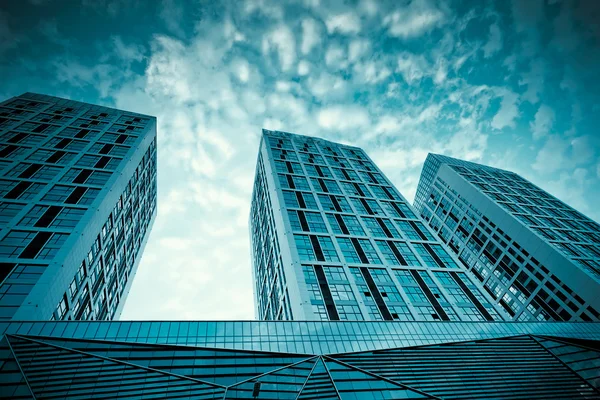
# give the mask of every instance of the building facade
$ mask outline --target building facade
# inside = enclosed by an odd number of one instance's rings
[[[263,399],[336,399],[340,400],[389,399],[600,399],[600,323],[481,322],[329,321],[119,321],[19,322],[0,323],[0,398],[13,399]]]
[[[513,318],[520,321],[599,321],[600,314],[600,225],[515,173],[430,153],[425,162],[414,202],[415,208],[431,227],[459,258],[462,263],[475,277],[493,299]]]
[[[316,138],[280,132],[264,130],[260,146],[249,221],[257,318],[269,320],[390,320],[415,321],[489,321],[502,320],[506,317],[465,270],[456,257],[439,240],[413,211],[412,207],[362,149]]]
[[[0,103],[0,320],[104,320],[116,318],[120,313],[156,213],[156,118],[148,116],[39,94],[27,93]]]

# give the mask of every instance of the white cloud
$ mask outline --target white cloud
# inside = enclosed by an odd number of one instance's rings
[[[357,61],[370,52],[371,48],[371,44],[369,40],[363,39],[357,39],[350,42],[348,49],[348,59],[351,63]]]
[[[347,13],[335,15],[328,18],[325,22],[327,29],[329,34],[337,33],[346,34],[358,34],[361,30],[361,23],[360,19],[358,15],[352,12],[347,12]]]
[[[298,64],[298,75],[303,76],[305,76],[309,74],[311,68],[310,65],[311,64],[304,60],[301,60]]]
[[[330,45],[327,50],[325,56],[325,62],[327,66],[335,70],[343,69],[347,67],[348,63],[346,53],[344,49],[340,46],[336,45]]]
[[[427,0],[414,0],[406,6],[399,8],[383,19],[383,23],[388,29],[389,35],[406,39],[420,36],[441,25],[444,21],[444,13],[439,9],[432,5]]]
[[[114,36],[111,38],[113,43],[115,54],[121,59],[127,61],[142,61],[144,58],[145,49],[142,45],[134,44],[125,44],[122,39],[118,36]]]
[[[338,76],[333,75],[326,72],[323,72],[316,76],[310,76],[308,83],[308,87],[310,91],[314,96],[318,98],[322,98],[329,95],[333,95],[344,90],[346,87],[345,81]]]
[[[370,119],[367,111],[363,108],[358,106],[350,105],[346,106],[338,105],[322,109],[318,114],[317,119],[319,126],[329,130],[336,130],[341,131],[351,129],[358,129],[370,125]]]
[[[292,66],[295,60],[296,56],[295,39],[289,27],[281,25],[263,36],[262,47],[263,54],[268,55],[272,50],[276,50],[278,54],[280,66],[283,71],[288,71]]]
[[[530,71],[521,74],[521,80],[519,81],[519,85],[528,87],[522,97],[523,100],[535,105],[539,100],[539,96],[543,89],[545,68],[544,64],[539,58],[530,62]]]
[[[364,63],[356,63],[353,68],[354,74],[353,78],[357,81],[362,83],[373,84],[378,83],[386,79],[391,75],[392,71],[384,65],[379,64],[373,61],[368,61]]]
[[[301,53],[306,54],[311,53],[311,50],[321,42],[321,29],[317,21],[313,20],[315,19],[308,18],[301,21],[302,31]]]
[[[483,47],[484,57],[488,58],[498,52],[502,47],[502,36],[499,25],[495,23],[490,26],[490,33],[488,41]]]
[[[430,66],[429,64],[423,55],[416,55],[408,52],[404,52],[399,55],[397,67],[396,71],[401,73],[405,81],[410,85],[422,79],[426,74],[430,73]]]
[[[519,114],[518,105],[519,96],[516,93],[506,90],[503,94],[499,110],[493,118],[491,122],[491,127],[498,130],[507,127],[515,128],[515,121]]]
[[[538,139],[548,134],[550,129],[551,129],[555,119],[555,113],[551,108],[546,105],[541,105],[535,115],[534,121],[530,123],[530,127],[533,134],[533,139]]]

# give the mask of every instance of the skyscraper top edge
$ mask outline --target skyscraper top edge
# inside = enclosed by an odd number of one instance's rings
[[[47,94],[32,92],[25,92],[20,95],[11,97],[4,100],[2,102],[8,101],[12,99],[24,99],[22,98],[33,100],[48,101],[56,101],[56,99],[60,99],[69,102],[76,103],[82,107],[85,107],[95,109],[104,109],[113,111],[118,112],[126,112],[133,115],[151,118],[155,120],[157,119],[156,116],[136,112],[107,106],[88,103],[81,101],[63,97],[59,96],[47,95]]]

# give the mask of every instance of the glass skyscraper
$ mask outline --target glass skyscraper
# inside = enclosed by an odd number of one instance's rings
[[[104,320],[116,318],[120,313],[156,213],[156,118],[148,116],[39,94],[27,93],[0,103],[0,320]]]
[[[291,321],[38,321],[15,320],[0,321],[0,399],[244,399],[253,400],[298,399],[365,400],[388,399],[600,399],[600,322],[502,322],[500,314],[459,262],[414,213],[410,206],[361,149],[303,136],[265,131],[261,143],[250,222],[259,316],[266,319],[295,319]],[[112,128],[123,118],[124,122],[150,117],[28,94],[21,101],[53,103],[50,107],[85,108],[70,120],[82,121],[88,112],[114,114],[110,124],[92,135],[84,149],[93,149],[97,138],[134,136],[142,145],[133,148],[118,166],[131,166],[119,175],[132,191],[125,196],[114,171],[89,207],[103,211],[102,218],[126,216],[131,205],[135,221],[145,222],[155,208],[149,197],[155,195],[155,123],[153,118],[138,135]],[[125,217],[104,230],[105,221],[87,222],[88,238],[100,236],[98,252],[85,259],[83,284],[94,287],[89,275],[103,265],[103,279],[110,277],[106,249],[121,248],[127,258],[131,250],[121,247],[116,224],[129,221]],[[77,223],[56,256],[69,251],[80,264],[78,249],[89,250],[89,242],[77,245],[81,232]],[[18,224],[41,194],[9,220]],[[48,262],[41,278],[51,280],[53,264]],[[114,211],[114,200],[121,196],[123,210]],[[36,134],[17,130],[18,120],[8,132]],[[65,185],[81,186],[94,184],[68,181]],[[101,193],[111,197],[105,209]],[[85,213],[81,221],[94,220],[95,216]],[[140,171],[132,185],[130,171]],[[130,263],[122,275],[131,279]],[[21,319],[36,319],[18,310]],[[43,264],[34,257],[26,265]],[[125,226],[125,244],[130,234]],[[102,141],[101,148],[114,143]]]
[[[251,245],[257,313],[260,320],[373,320],[430,321],[494,321],[504,319],[490,298],[473,280],[453,254],[439,240],[413,211],[411,207],[362,149],[316,138],[281,132],[264,130],[260,146],[250,217]]]
[[[487,166],[430,153],[425,162],[413,205],[429,225],[459,258],[461,262],[476,278],[490,296],[514,319],[521,321],[599,321],[600,314],[600,225],[515,173]]]

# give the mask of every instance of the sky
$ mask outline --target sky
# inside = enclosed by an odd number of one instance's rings
[[[363,147],[409,201],[414,197],[422,165],[430,151],[515,171],[595,220],[600,222],[600,78],[600,1],[534,0],[469,1],[401,0],[386,1],[262,0],[209,1],[82,0],[78,1],[24,0],[0,2],[0,100],[31,91],[153,115],[158,119],[158,215],[120,319],[254,319],[248,227],[248,215],[261,128],[276,129],[319,137]]]

